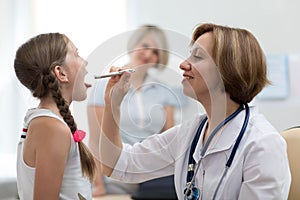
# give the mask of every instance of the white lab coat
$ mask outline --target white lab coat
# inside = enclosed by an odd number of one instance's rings
[[[266,200],[276,199],[280,200],[287,199],[291,180],[285,141],[266,119],[259,113],[256,108],[251,107],[249,123],[243,138],[237,150],[234,160],[225,177],[221,185],[218,193],[216,199],[237,200],[255,200],[259,199]],[[187,169],[190,146],[199,125],[204,118],[204,115],[197,115],[193,119],[172,128],[161,134],[152,136],[142,142],[131,146],[123,143],[123,150],[111,176],[116,179],[127,182],[140,182],[162,176],[175,174],[175,181],[176,191],[179,199],[183,199],[183,194],[186,184]],[[225,166],[243,124],[246,111],[242,111],[232,120],[226,126],[209,147],[203,159],[196,175],[195,184],[200,189],[201,199],[206,200],[212,199],[213,194],[224,171]],[[201,149],[203,145],[203,135],[202,133],[193,156],[196,161],[199,161]]]

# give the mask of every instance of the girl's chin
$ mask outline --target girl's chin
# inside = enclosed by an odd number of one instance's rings
[[[72,96],[73,101],[84,101],[87,97],[87,90],[88,88],[85,84],[84,86],[73,91],[73,98]]]
[[[73,98],[73,101],[77,101],[78,102],[83,101],[87,98],[87,94],[85,93],[86,94],[81,94],[81,95]]]

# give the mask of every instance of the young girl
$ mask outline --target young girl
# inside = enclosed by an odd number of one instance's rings
[[[92,199],[91,192],[91,184],[94,174],[95,163],[92,155],[82,141],[86,133],[77,129],[76,124],[69,109],[72,100],[81,101],[86,98],[86,90],[91,85],[84,83],[84,78],[87,73],[86,68],[87,62],[78,55],[78,51],[74,44],[64,34],[54,33],[37,35],[24,44],[17,50],[14,65],[16,75],[20,82],[32,92],[32,95],[40,100],[39,106],[33,109],[29,109],[24,120],[23,134],[18,145],[17,172],[17,176],[18,192],[21,199]]]

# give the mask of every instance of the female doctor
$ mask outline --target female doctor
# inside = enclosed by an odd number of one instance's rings
[[[119,108],[122,100],[128,89],[128,81],[130,74],[126,73],[121,76],[111,78],[106,89],[102,131],[100,137],[100,154],[104,173],[108,176],[126,182],[134,183],[169,175],[174,174],[176,190],[179,199],[227,199],[232,200],[239,199],[243,200],[264,199],[287,199],[291,180],[286,150],[286,144],[280,135],[255,107],[248,107],[248,103],[269,83],[266,76],[266,62],[262,49],[253,35],[246,30],[211,24],[201,24],[195,30],[192,37],[190,56],[179,65],[183,72],[183,90],[184,94],[198,101],[204,108],[207,114],[197,115],[183,123],[168,130],[161,134],[151,136],[142,142],[132,146],[122,143],[118,126],[120,114]],[[111,72],[121,69],[112,67]]]

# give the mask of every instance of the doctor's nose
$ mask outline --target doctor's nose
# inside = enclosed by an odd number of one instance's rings
[[[191,63],[190,63],[186,60],[182,62],[179,67],[181,68],[179,69],[186,71],[190,71],[192,67]]]

